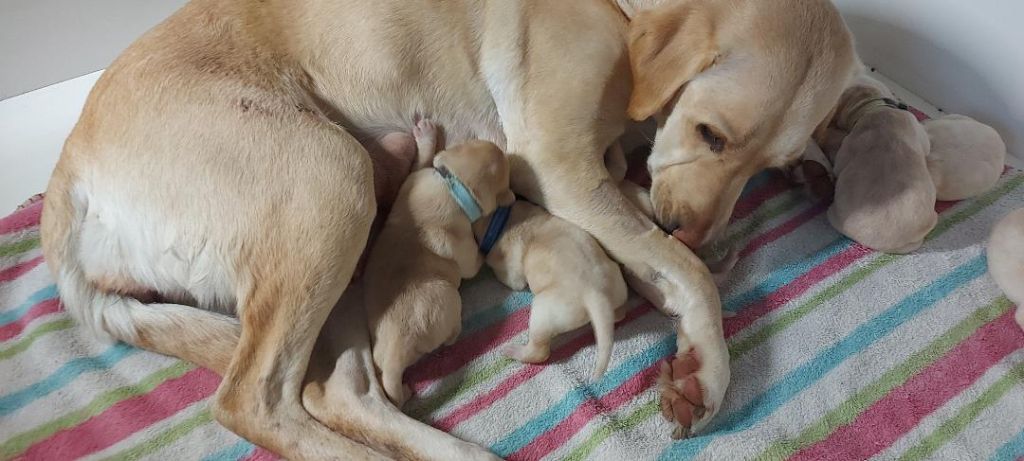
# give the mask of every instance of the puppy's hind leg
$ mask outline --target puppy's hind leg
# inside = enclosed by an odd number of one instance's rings
[[[437,151],[438,131],[437,127],[430,119],[422,119],[416,122],[413,132],[413,136],[415,140],[417,149],[417,160],[414,169],[417,170],[431,166],[434,157]]]
[[[412,391],[402,382],[405,367],[400,360],[392,360],[381,366],[381,384],[388,397],[397,407],[401,408],[408,399]]]
[[[507,356],[524,363],[542,363],[550,357],[550,342],[553,337],[563,332],[559,328],[556,309],[565,307],[559,305],[559,299],[543,292],[537,294],[532,305],[528,331],[528,341],[526,345],[516,344],[508,344],[501,351]]]

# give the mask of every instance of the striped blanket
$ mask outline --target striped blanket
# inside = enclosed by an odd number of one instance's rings
[[[639,299],[618,327],[613,358],[607,374],[595,383],[587,380],[594,358],[593,336],[583,329],[556,342],[550,365],[522,365],[499,355],[500,345],[525,339],[530,293],[507,291],[487,273],[465,285],[464,330],[459,342],[434,353],[409,370],[407,378],[417,394],[407,411],[425,422],[486,446],[507,459],[629,459],[898,459],[1016,460],[1024,456],[1024,335],[1013,321],[1012,307],[987,276],[983,244],[992,223],[1010,209],[1024,205],[1024,174],[1010,170],[992,192],[971,201],[938,204],[941,219],[924,247],[911,256],[877,254],[836,234],[824,218],[823,211],[775,174],[764,174],[752,180],[737,207],[725,240],[742,248],[741,260],[722,293],[725,309],[736,314],[724,321],[732,358],[732,385],[713,427],[697,438],[672,443],[656,402],[655,377],[660,361],[673,353],[672,323]],[[205,369],[120,344],[101,344],[83,332],[61,309],[53,282],[39,252],[38,203],[0,220],[0,458],[60,460],[83,457],[113,459],[268,459],[274,456],[234,436],[212,420],[207,404],[220,378]]]

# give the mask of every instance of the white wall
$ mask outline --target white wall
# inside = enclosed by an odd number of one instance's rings
[[[969,115],[997,128],[1006,140],[1011,152],[1020,157],[1024,152],[1024,0],[835,0],[858,40],[858,49],[864,61],[946,112]]]
[[[105,68],[134,39],[184,4],[186,0],[0,0],[0,100]]]

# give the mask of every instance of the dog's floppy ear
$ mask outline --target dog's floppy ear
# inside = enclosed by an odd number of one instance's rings
[[[663,108],[681,87],[698,74],[712,65],[718,54],[710,11],[693,1],[683,1],[640,12],[630,23],[628,49],[633,80],[633,89],[627,115],[636,121],[647,119]]]

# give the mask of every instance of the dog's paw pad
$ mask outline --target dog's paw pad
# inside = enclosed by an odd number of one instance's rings
[[[660,401],[662,416],[670,422],[674,422],[676,426],[672,434],[672,439],[680,439],[689,437],[694,426],[709,413],[704,400],[704,391],[697,375],[701,365],[695,351],[691,350],[684,353],[680,353],[670,361],[663,363],[658,381],[660,394]]]

